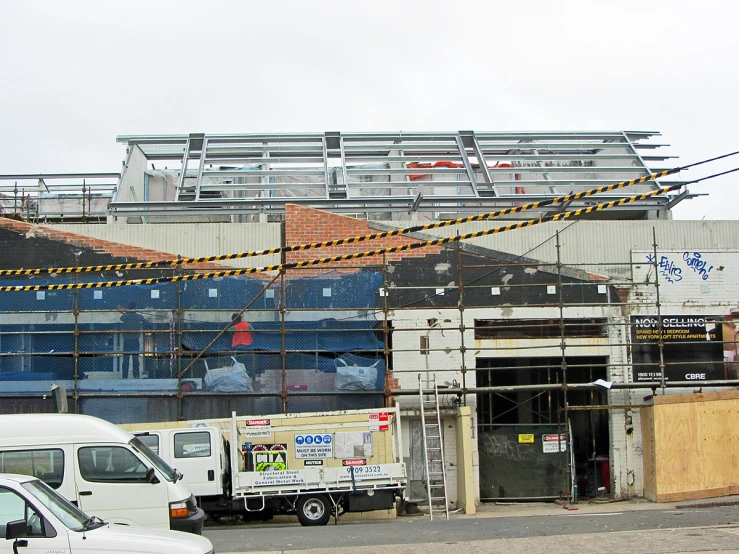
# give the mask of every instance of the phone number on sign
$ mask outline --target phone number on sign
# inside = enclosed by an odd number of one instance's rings
[[[382,473],[381,465],[373,465],[371,466],[355,466],[346,468],[348,473],[354,472],[354,474],[378,474]]]

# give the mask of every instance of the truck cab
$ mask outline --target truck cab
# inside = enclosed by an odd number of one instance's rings
[[[176,428],[134,432],[135,436],[172,467],[184,476],[184,480],[194,496],[199,499],[224,495],[229,487],[229,478],[228,443],[219,428],[205,426],[189,428]]]

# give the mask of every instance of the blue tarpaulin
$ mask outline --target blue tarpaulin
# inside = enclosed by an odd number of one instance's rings
[[[383,350],[384,344],[375,337],[374,322],[327,319],[316,321],[285,322],[284,346],[287,351],[315,351],[338,352]],[[270,323],[261,322],[249,324],[253,341],[249,346],[237,346],[236,349],[245,350],[261,350],[280,351],[283,344],[282,324],[280,322]],[[200,326],[199,332],[184,332],[182,340],[183,346],[190,350],[201,351],[217,336],[217,331],[213,331],[213,324],[195,326],[191,323],[187,327],[188,331]],[[226,332],[208,350],[225,351],[232,350],[232,332]]]
[[[160,372],[177,346],[179,337],[184,349],[195,352],[204,350],[227,324],[231,314],[250,304],[243,317],[248,322],[250,310],[278,312],[280,302],[284,297],[285,308],[313,319],[323,310],[326,316],[345,312],[346,319],[333,318],[305,321],[250,322],[251,344],[233,346],[233,331],[227,330],[206,352],[208,358],[240,350],[259,354],[247,367],[254,376],[264,369],[282,369],[281,350],[286,349],[285,362],[287,369],[314,369],[327,372],[336,371],[334,360],[339,356],[351,356],[351,352],[377,356],[385,349],[381,334],[375,327],[376,294],[383,276],[369,270],[350,274],[332,272],[320,276],[290,279],[272,285],[270,295],[264,291],[269,281],[247,276],[111,288],[0,293],[0,381],[72,379],[74,374],[75,327],[77,331],[78,373],[81,379],[89,371],[111,371],[117,358],[121,363],[121,351],[145,351],[147,355],[161,354],[145,360],[153,374]],[[38,285],[73,283],[68,276],[42,277],[0,281],[4,285]],[[88,274],[80,274],[78,282],[94,282],[100,279]],[[76,327],[72,320],[75,301],[80,314]],[[384,361],[380,372],[384,381]]]

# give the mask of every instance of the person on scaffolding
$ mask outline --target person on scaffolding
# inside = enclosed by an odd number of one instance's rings
[[[242,319],[241,315],[235,313],[231,315],[231,320],[234,324],[232,328],[233,329],[232,340],[232,348],[236,350],[252,345],[253,339],[250,330],[250,324]]]
[[[135,305],[130,303],[127,310],[121,315],[122,345],[123,355],[124,353],[122,372],[122,377],[138,379],[140,375],[140,364],[143,363],[141,356],[140,334],[145,331],[147,320],[135,310]]]

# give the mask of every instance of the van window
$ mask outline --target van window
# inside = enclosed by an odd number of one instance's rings
[[[79,469],[83,480],[94,482],[146,482],[147,466],[143,463],[129,450],[123,447],[111,446],[81,447],[78,452]]]
[[[64,452],[60,449],[39,449],[37,450],[21,450],[0,452],[0,473],[12,473],[33,476],[45,482],[54,489],[58,489],[62,485],[64,470]]]
[[[159,436],[154,434],[149,434],[145,435],[136,435],[142,443],[149,447],[155,454],[159,455]]]
[[[39,481],[28,481],[21,486],[25,489],[54,514],[65,526],[74,531],[81,531],[86,522],[89,529],[95,528],[88,521],[88,516],[82,512],[75,506],[61,496],[56,492],[49,489],[47,485]]]
[[[4,539],[7,525],[10,521],[24,520],[28,525],[28,529],[27,536],[44,536],[43,522],[43,518],[37,514],[35,510],[19,495],[14,491],[6,488],[0,487],[0,530]]]
[[[174,452],[175,458],[188,458],[207,457],[211,455],[210,433],[206,432],[185,432],[181,433],[176,433],[174,437]]]

